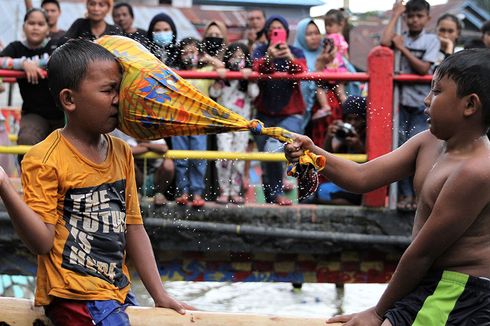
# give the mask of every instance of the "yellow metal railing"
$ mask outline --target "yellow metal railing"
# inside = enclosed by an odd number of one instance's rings
[[[193,159],[216,160],[222,159],[227,160],[263,161],[286,161],[285,157],[283,153],[246,152],[233,152],[211,151],[194,151],[174,150],[170,150],[162,157],[173,159]],[[23,145],[18,145],[16,146],[0,146],[0,154],[24,154],[29,150],[31,146]],[[367,162],[367,154],[335,154],[335,155],[357,162]],[[140,158],[153,159],[161,158],[162,156],[155,153],[145,153],[136,157]]]

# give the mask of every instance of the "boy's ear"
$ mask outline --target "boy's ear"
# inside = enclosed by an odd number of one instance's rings
[[[481,109],[481,102],[479,97],[476,93],[472,93],[466,96],[465,97],[465,107],[463,113],[465,117],[469,117],[469,116],[473,115]]]
[[[68,89],[64,88],[66,89],[61,90],[59,94],[59,99],[63,108],[68,111],[70,112],[74,111],[76,106],[74,101],[73,94],[72,90]]]

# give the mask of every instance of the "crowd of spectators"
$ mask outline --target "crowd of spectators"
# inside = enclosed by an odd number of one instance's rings
[[[49,94],[43,70],[53,50],[74,37],[94,40],[104,35],[125,35],[145,45],[154,55],[168,66],[176,70],[215,71],[222,77],[227,70],[243,72],[243,80],[225,80],[193,79],[189,81],[204,94],[248,119],[257,118],[267,126],[282,127],[290,131],[309,135],[317,145],[333,152],[364,153],[367,102],[357,83],[349,83],[279,80],[249,81],[248,77],[252,71],[267,74],[282,72],[293,74],[304,72],[355,72],[349,61],[348,23],[343,10],[329,10],[324,17],[325,36],[318,22],[308,17],[297,23],[295,38],[290,37],[291,29],[287,18],[276,14],[267,17],[263,10],[256,8],[247,11],[247,25],[240,41],[229,44],[226,24],[220,21],[210,21],[204,29],[202,39],[186,38],[179,40],[176,24],[168,14],[162,12],[153,17],[146,29],[134,26],[135,13],[129,3],[119,2],[114,5],[112,0],[86,0],[86,16],[75,20],[66,32],[58,28],[57,21],[62,12],[59,0],[43,0],[40,8],[34,8],[30,0],[25,0],[26,10],[23,26],[25,39],[8,44],[0,53],[0,68],[26,71],[27,78],[18,81],[23,102],[18,144],[31,145],[38,143],[54,130],[64,126],[64,117]],[[244,204],[248,183],[248,167],[245,162],[219,161],[211,167],[217,170],[218,193],[206,193],[206,169],[211,168],[204,160],[177,160],[173,162],[167,159],[150,163],[150,181],[142,179],[143,162],[138,162],[136,174],[140,188],[150,182],[156,205],[165,205],[167,198],[175,200],[177,204],[201,207],[210,199],[220,204]],[[392,17],[381,38],[381,45],[390,46],[402,53],[401,71],[407,73],[430,74],[441,61],[456,50],[462,27],[460,20],[455,15],[445,14],[437,19],[436,33],[431,34],[424,28],[430,17],[430,5],[424,0],[410,0],[405,5],[398,1],[394,6]],[[253,143],[259,151],[278,152],[284,144],[264,136],[251,136],[247,131],[219,135],[208,140],[206,136],[178,136],[155,143],[125,138],[131,146],[135,155],[147,152],[165,153],[167,149],[205,150],[216,141],[214,148],[225,151],[247,151]],[[407,85],[401,90],[400,117],[400,135],[401,143],[427,127],[424,115],[423,99],[428,92],[428,85]],[[293,201],[285,195],[292,187],[285,176],[283,162],[262,162],[262,182],[266,202],[281,205],[291,205]],[[348,194],[324,179],[318,190],[303,201],[308,203],[360,204],[360,196]],[[401,184],[399,209],[414,211],[416,204],[410,180]],[[482,38],[464,47],[490,47],[490,21],[482,25]],[[402,35],[395,34],[395,22],[403,16],[408,30]],[[113,25],[107,23],[106,18],[112,11]],[[0,81],[0,93],[5,89]]]

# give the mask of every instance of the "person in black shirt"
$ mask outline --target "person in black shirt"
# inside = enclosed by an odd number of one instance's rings
[[[147,31],[133,26],[134,16],[133,8],[129,3],[121,2],[114,5],[112,12],[113,22],[114,20],[115,25],[119,27],[122,31],[123,35],[131,38],[143,44],[146,42]]]
[[[74,22],[59,43],[64,44],[67,40],[77,38],[82,38],[90,40],[94,40],[99,38],[104,35],[121,35],[121,31],[117,26],[106,23],[105,18],[112,6],[112,0],[87,0],[86,4],[87,12],[86,18],[79,18]]]
[[[27,40],[13,42],[0,52],[0,68],[26,71],[26,78],[17,79],[23,101],[21,118],[17,144],[22,145],[33,145],[41,141],[54,130],[64,126],[64,115],[62,111],[57,109],[54,101],[50,94],[47,80],[42,69],[46,67],[49,57],[56,47],[56,42],[48,38],[49,29],[47,15],[42,9],[35,8],[28,10],[24,18],[23,30]]]

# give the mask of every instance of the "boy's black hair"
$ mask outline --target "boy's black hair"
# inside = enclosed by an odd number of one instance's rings
[[[482,34],[489,33],[490,33],[490,20],[486,20],[488,21],[484,22],[481,28],[481,32]]]
[[[49,75],[49,89],[58,107],[63,109],[59,97],[59,93],[64,89],[78,90],[81,82],[85,78],[89,64],[96,61],[116,61],[115,57],[107,50],[101,46],[84,39],[71,39],[63,45],[55,50],[51,56],[48,62],[47,70]]]
[[[117,9],[122,8],[120,7],[125,7],[127,8],[130,15],[134,20],[134,14],[132,6],[128,3],[122,2],[118,3],[116,3],[113,7],[113,12]]]
[[[485,126],[490,127],[490,63],[490,49],[469,49],[457,52],[444,59],[437,69],[434,75],[439,79],[446,77],[451,79],[456,83],[457,89],[457,96],[462,97],[473,93],[477,94],[482,104],[483,115]]]
[[[27,10],[26,14],[25,14],[23,22],[25,23],[32,13],[36,12],[40,12],[44,17],[46,21],[46,23],[48,22],[48,18],[47,14],[43,9],[39,8],[32,8],[28,10]]]
[[[41,8],[46,4],[50,4],[48,3],[55,4],[57,6],[58,10],[61,10],[60,5],[58,0],[43,0],[41,3]]]
[[[406,4],[405,8],[407,13],[412,12],[423,11],[427,11],[427,13],[430,13],[430,4],[425,0],[409,0]]]

